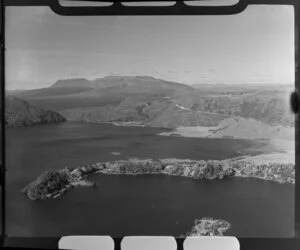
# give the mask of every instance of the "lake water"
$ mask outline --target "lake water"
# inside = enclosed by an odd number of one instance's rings
[[[114,237],[129,235],[170,235],[179,236],[190,230],[196,218],[209,217],[226,220],[233,225],[228,234],[240,237],[292,237],[294,233],[294,186],[289,184],[280,184],[261,180],[244,178],[233,178],[220,181],[197,180],[181,177],[175,177],[158,175],[144,176],[93,175],[88,178],[97,182],[98,186],[91,188],[76,188],[67,193],[62,199],[33,202],[28,199],[19,191],[40,174],[51,168],[62,168],[66,165],[75,166],[118,159],[137,158],[149,158],[158,159],[162,158],[199,159],[224,159],[246,154],[254,155],[274,150],[266,141],[256,141],[221,139],[199,139],[157,136],[166,129],[134,127],[117,127],[110,124],[96,124],[66,123],[60,124],[7,130],[7,222],[7,232],[9,236],[58,236],[72,234],[87,234],[110,235]]]

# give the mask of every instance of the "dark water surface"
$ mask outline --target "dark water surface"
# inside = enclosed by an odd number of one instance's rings
[[[66,165],[73,166],[117,159],[135,158],[158,158],[221,159],[230,158],[245,154],[257,154],[274,150],[264,141],[254,141],[223,139],[198,139],[156,136],[165,129],[132,127],[116,127],[109,124],[91,124],[68,123],[62,124],[7,130],[7,230],[9,236],[58,236],[72,234],[91,234],[119,236],[130,235],[171,235],[178,236],[190,230],[196,218],[212,217],[229,221],[232,225],[229,234],[241,237],[292,237],[294,233],[294,185],[282,184],[254,179],[235,178],[218,181],[195,180],[187,178],[156,175],[148,176],[93,175],[89,178],[96,181],[98,186],[94,188],[76,188],[67,193],[62,199],[32,202],[19,192],[22,188],[44,171],[53,168],[61,168]]]

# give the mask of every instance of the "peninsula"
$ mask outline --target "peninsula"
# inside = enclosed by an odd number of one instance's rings
[[[253,160],[252,157],[240,157],[235,159],[219,160],[197,161],[186,159],[161,159],[157,160],[151,159],[138,159],[118,160],[110,162],[100,162],[76,168],[72,168],[66,167],[61,170],[51,170],[41,175],[22,190],[30,200],[42,200],[50,198],[57,198],[61,196],[68,190],[77,186],[93,186],[96,184],[83,178],[94,173],[106,174],[131,175],[154,174],[161,174],[187,177],[195,179],[220,180],[225,178],[234,177],[238,177],[259,178],[265,180],[274,181],[280,183],[286,183],[295,184],[295,164],[284,162],[281,163],[258,161]]]

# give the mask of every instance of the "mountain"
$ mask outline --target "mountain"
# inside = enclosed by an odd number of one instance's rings
[[[71,79],[59,80],[51,86],[49,87],[52,88],[65,88],[72,87],[70,88],[79,87],[87,87],[92,84],[91,83],[90,81],[84,78],[73,78],[75,79]]]
[[[194,88],[184,84],[167,81],[148,76],[108,76],[90,81],[83,78],[60,80],[48,88],[34,90],[22,92],[16,95],[21,98],[29,101],[35,105],[48,109],[58,111],[70,120],[90,122],[137,122],[147,126],[174,128],[181,126],[217,126],[221,121],[230,117],[239,117],[250,118],[274,126],[294,126],[294,117],[289,108],[289,94],[293,86],[287,85],[248,85],[204,84],[198,85]]]
[[[106,76],[106,77],[94,80],[92,82],[96,88],[121,87],[125,88],[126,87],[134,87],[150,89],[163,90],[171,90],[176,91],[193,90],[190,86],[183,84],[164,80],[155,78],[150,76]]]
[[[15,127],[30,126],[39,124],[56,123],[65,122],[66,118],[56,112],[51,111],[42,109],[35,106],[28,102],[13,96],[5,96],[5,125],[8,127]]]
[[[125,99],[128,97],[141,97],[155,96],[159,97],[164,96],[171,96],[178,95],[182,93],[192,92],[193,88],[187,85],[163,80],[147,76],[108,76],[90,81],[82,78],[60,80],[48,88],[25,91],[16,94],[15,96],[29,101],[36,105],[40,106],[47,109],[58,111],[68,109],[84,107],[102,107],[108,105],[118,105]]]

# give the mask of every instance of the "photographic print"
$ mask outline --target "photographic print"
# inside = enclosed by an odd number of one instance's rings
[[[233,236],[245,238],[289,238],[294,236],[295,174],[295,121],[289,107],[289,96],[295,85],[294,9],[289,6],[252,5],[237,15],[211,16],[63,16],[56,14],[48,7],[6,7],[5,123],[6,145],[6,227],[8,236],[29,237],[50,237],[68,235],[109,235],[113,237],[136,235],[168,235],[179,237],[203,235],[210,236]]]

